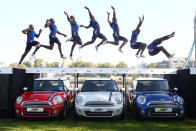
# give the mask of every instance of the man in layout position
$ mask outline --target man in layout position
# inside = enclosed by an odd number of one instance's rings
[[[32,24],[28,26],[30,27],[28,28],[23,30],[22,33],[27,34],[27,39],[25,51],[21,57],[20,62],[19,60],[18,68],[20,68],[20,66],[25,57],[29,52],[31,50],[32,46],[36,46],[36,48],[33,53],[32,55],[36,55],[35,54],[38,50],[40,48],[40,44],[39,42],[34,40],[35,36],[37,39],[40,35],[42,31],[42,29],[39,30],[39,34],[36,34],[34,30],[34,26]]]
[[[92,14],[89,8],[85,6],[85,9],[87,9],[90,17],[90,24],[88,26],[80,25],[80,27],[83,27],[87,29],[91,27],[94,29],[93,33],[92,40],[85,43],[84,45],[80,46],[80,49],[86,46],[94,43],[97,38],[97,37],[103,40],[99,43],[99,44],[95,46],[95,47],[98,52],[98,47],[102,44],[107,42],[107,38],[101,33],[100,32],[100,27],[98,23],[95,19],[95,18]]]
[[[72,35],[71,39],[66,40],[68,41],[72,41],[73,43],[71,50],[70,57],[71,60],[73,60],[73,57],[72,59],[73,55],[73,51],[76,45],[77,44],[82,45],[82,42],[78,34],[79,28],[79,27],[76,21],[75,22],[75,17],[73,16],[68,17],[70,16],[64,11],[64,13],[67,17],[67,19],[70,23],[71,27],[71,31]]]
[[[161,51],[169,58],[167,59],[171,59],[175,54],[172,54],[168,53],[166,49],[162,46],[157,46],[159,45],[164,41],[169,39],[173,37],[174,37],[175,33],[175,32],[172,33],[163,37],[159,38],[155,40],[150,44],[147,46],[147,47],[149,54],[149,55],[153,56],[156,55]]]
[[[55,21],[52,17],[49,21],[49,19],[47,19],[45,24],[45,28],[49,27],[50,31],[49,39],[50,41],[49,40],[50,45],[40,45],[40,47],[43,47],[50,50],[53,50],[54,44],[55,43],[57,43],[59,51],[61,58],[66,59],[66,57],[62,54],[61,43],[57,37],[56,38],[56,34],[62,35],[62,36],[66,37],[67,35],[62,33],[57,30],[57,26],[55,25]]]
[[[114,33],[113,32],[113,37],[115,41],[110,41],[106,42],[114,45],[119,45],[119,41],[123,41],[122,45],[120,46],[118,50],[122,53],[124,53],[122,51],[122,47],[128,42],[127,38],[120,36],[120,33],[119,28],[117,22],[116,14],[115,10],[113,6],[110,7],[113,9],[113,18],[111,23],[109,16],[110,16],[110,13],[108,12],[107,11],[108,15],[108,22],[111,27],[112,28]]]
[[[137,59],[138,58],[143,57],[144,59],[145,55],[144,57],[143,53],[146,47],[146,44],[141,42],[137,42],[137,39],[140,32],[140,28],[143,22],[144,18],[144,15],[141,20],[140,16],[139,19],[139,23],[136,28],[136,29],[132,31],[132,34],[130,42],[131,44],[131,48],[134,49],[138,49],[137,53],[136,54]]]

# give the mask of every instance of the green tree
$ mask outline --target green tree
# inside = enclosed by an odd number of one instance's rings
[[[128,66],[125,62],[121,61],[116,65],[116,68],[128,68]]]
[[[112,64],[108,62],[104,62],[106,63],[98,64],[97,67],[100,68],[112,68],[116,67]]]
[[[61,62],[53,62],[52,64],[51,62],[51,67],[59,67],[60,63]]]
[[[8,66],[11,68],[17,68],[17,63],[12,63]]]
[[[17,63],[12,63],[8,66],[11,68],[17,68],[18,64],[17,66]],[[23,69],[27,68],[27,66],[23,64],[22,64],[20,68]]]
[[[32,68],[33,67],[33,63],[31,61],[27,61],[22,64],[26,65],[26,67]]]
[[[72,63],[68,66],[73,68],[75,67],[86,68],[92,68],[96,66],[94,64],[90,62],[77,61]]]
[[[34,67],[45,67],[45,63],[43,59],[39,59],[39,58],[35,60],[34,63]]]
[[[158,68],[158,64],[156,63],[152,63],[148,65],[147,64],[146,68]]]
[[[6,64],[4,62],[0,62],[0,67],[6,67]]]

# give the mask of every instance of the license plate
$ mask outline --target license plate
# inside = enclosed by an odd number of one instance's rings
[[[27,108],[27,112],[43,112],[45,110],[42,108]]]
[[[93,112],[103,112],[104,111],[103,108],[96,108],[91,110]]]
[[[172,108],[155,108],[155,112],[172,112]]]

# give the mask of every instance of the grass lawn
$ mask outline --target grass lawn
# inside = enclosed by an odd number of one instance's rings
[[[104,131],[134,131],[196,131],[196,120],[187,119],[183,121],[183,120],[154,120],[147,120],[139,121],[133,120],[129,114],[126,114],[126,116],[124,120],[107,119],[97,119],[79,120],[75,120],[72,118],[72,114],[70,113],[67,118],[66,120],[51,119],[27,119],[23,120],[9,119],[0,119],[0,131],[29,131],[33,130],[38,131],[63,131],[61,130],[70,131]]]

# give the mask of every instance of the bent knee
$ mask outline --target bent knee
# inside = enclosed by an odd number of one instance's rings
[[[124,42],[126,42],[127,44],[128,41],[127,37],[126,39],[125,37]]]

